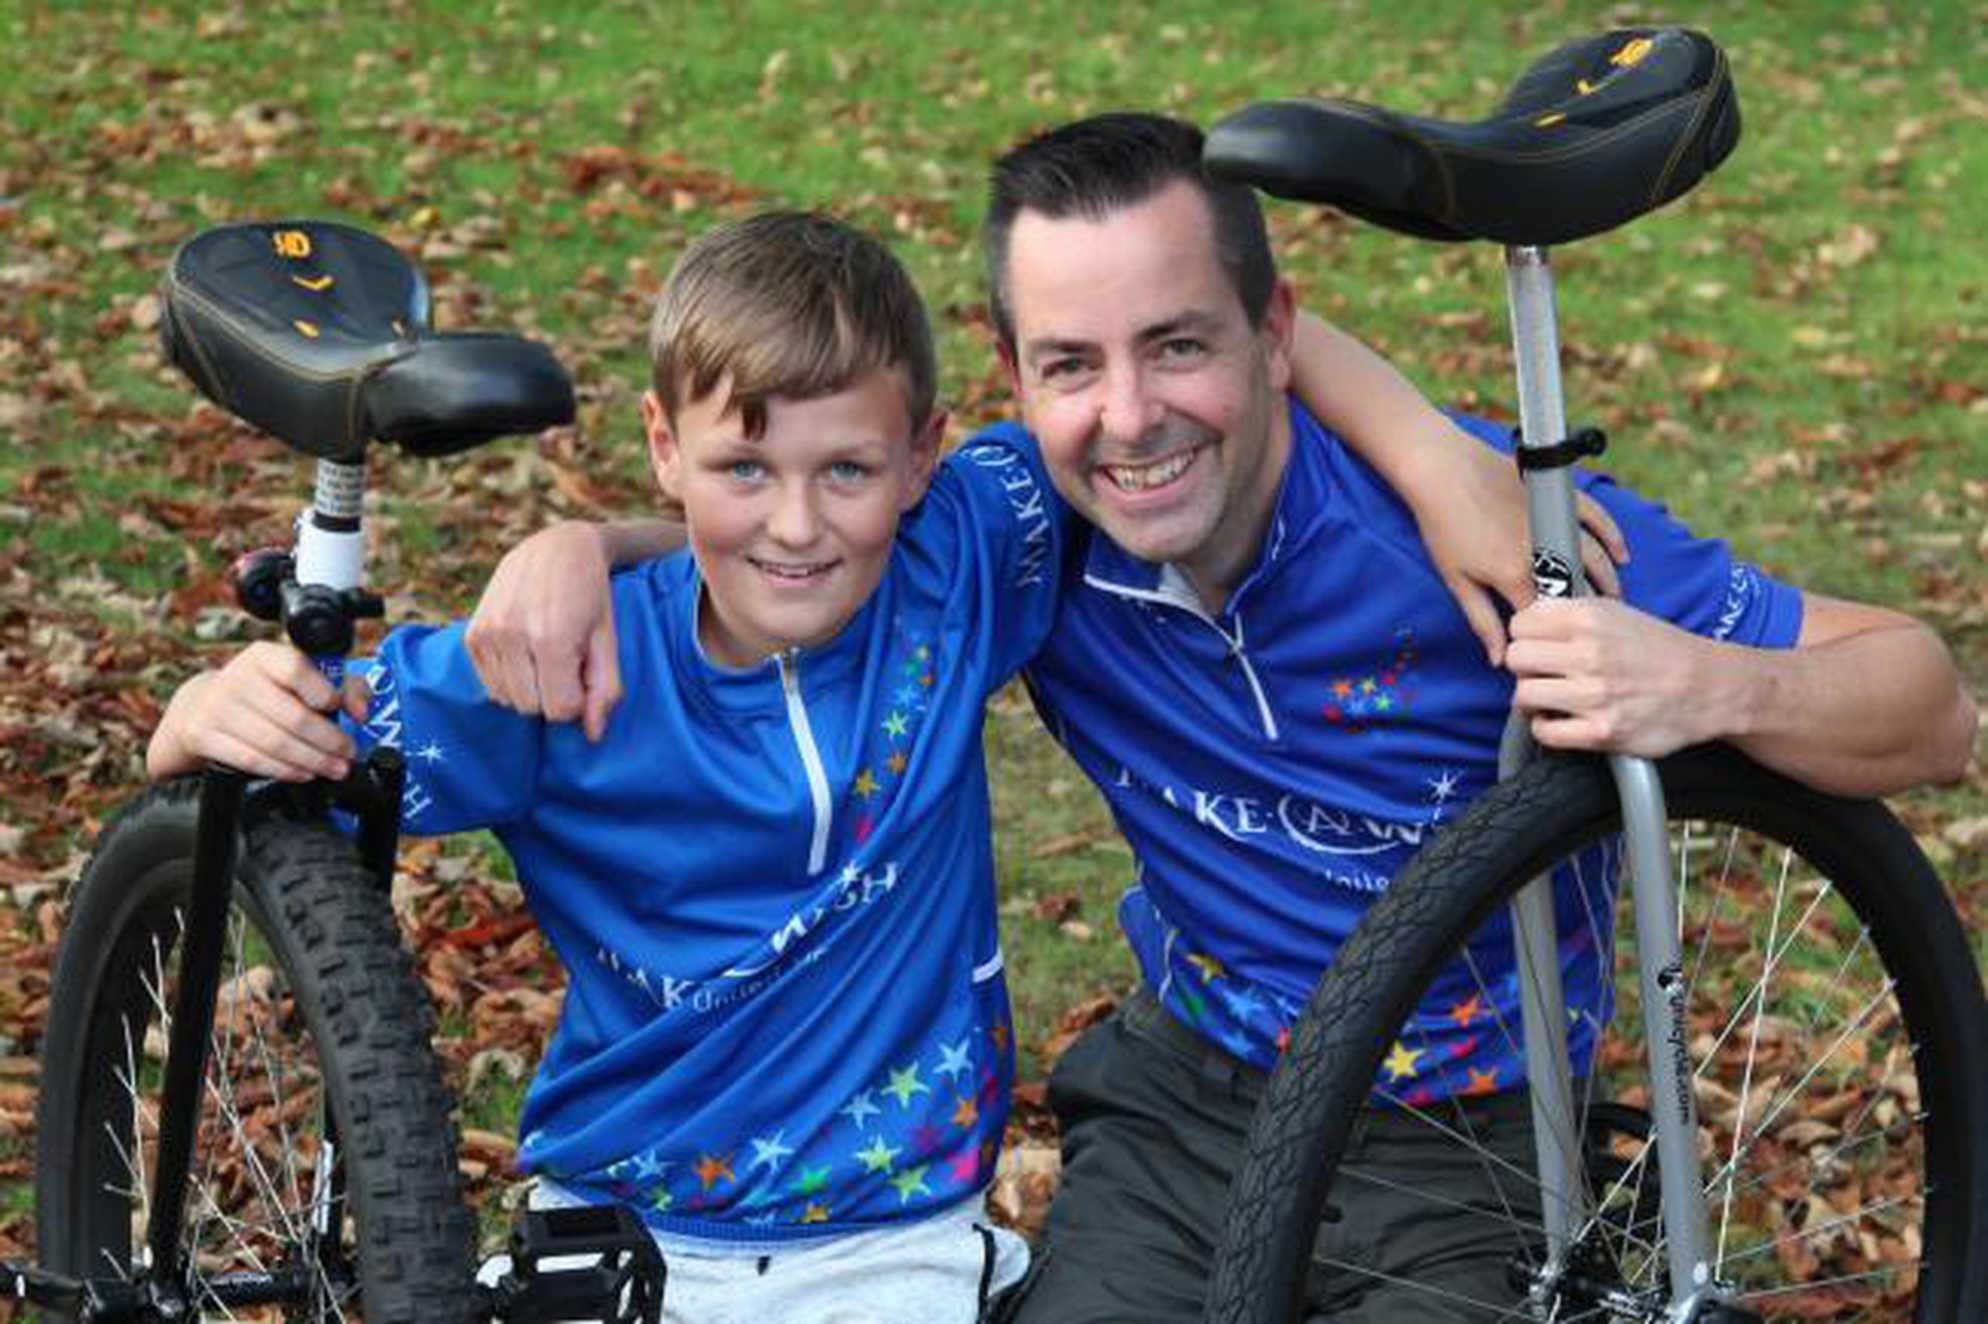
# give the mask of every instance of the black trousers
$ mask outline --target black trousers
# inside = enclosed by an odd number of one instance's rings
[[[1050,1077],[1050,1103],[1062,1126],[1064,1167],[1061,1184],[1028,1278],[996,1303],[991,1318],[1003,1324],[1199,1324],[1231,1175],[1240,1167],[1246,1130],[1266,1076],[1200,1040],[1144,991],[1070,1048]],[[1535,1167],[1529,1110],[1523,1095],[1470,1100],[1470,1130],[1494,1159],[1463,1151],[1421,1122],[1379,1109],[1365,1115],[1343,1166],[1332,1200],[1343,1216],[1320,1231],[1308,1291],[1308,1318],[1363,1324],[1391,1321],[1485,1321],[1498,1318],[1520,1297],[1507,1281],[1507,1266],[1519,1244],[1512,1222],[1538,1227],[1538,1197],[1528,1175]]]

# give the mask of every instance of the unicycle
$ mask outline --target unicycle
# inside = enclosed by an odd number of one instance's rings
[[[1503,779],[1411,861],[1341,950],[1309,1000],[1254,1120],[1211,1281],[1207,1318],[1227,1324],[1300,1320],[1321,1283],[1348,1297],[1382,1287],[1421,1304],[1402,1318],[1724,1324],[1764,1320],[1977,1320],[1988,1312],[1988,1013],[1979,972],[1942,884],[1906,830],[1879,804],[1816,793],[1715,745],[1657,761],[1536,752],[1515,720],[1500,755]],[[1682,194],[1727,157],[1739,138],[1737,103],[1723,53],[1698,32],[1636,28],[1573,43],[1535,63],[1488,120],[1453,124],[1340,101],[1295,100],[1251,106],[1209,133],[1210,172],[1424,238],[1504,245],[1538,592],[1583,594],[1569,465],[1600,450],[1600,433],[1565,426],[1549,248],[1618,226]],[[1470,1260],[1470,1273],[1395,1272],[1344,1252],[1364,1198],[1403,1200]],[[1387,1190],[1352,1157],[1363,1119],[1379,1109],[1413,1122],[1431,1191]],[[1477,1195],[1458,1199],[1437,1176],[1471,1175]]]
[[[106,826],[72,895],[51,989],[39,1096],[36,1194],[40,1265],[0,1265],[0,1294],[76,1320],[166,1324],[202,1319],[430,1324],[469,1320],[656,1319],[661,1275],[649,1237],[619,1210],[528,1218],[513,1243],[513,1271],[492,1289],[475,1283],[475,1223],[462,1198],[450,1098],[430,1042],[435,1019],[389,905],[404,776],[398,750],[379,747],[341,783],[283,784],[220,767],[148,789]],[[385,440],[417,456],[448,456],[496,437],[570,422],[574,405],[569,379],[545,345],[508,335],[433,332],[422,274],[389,244],[359,229],[318,221],[225,226],[199,235],[174,254],[163,289],[165,350],[208,397],[316,462],[314,502],[299,518],[295,548],[258,553],[236,568],[241,605],[284,631],[336,686],[359,620],[382,612],[364,583],[363,507],[366,446]]]

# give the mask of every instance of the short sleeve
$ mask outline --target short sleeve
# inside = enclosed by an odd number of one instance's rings
[[[1052,487],[1035,441],[1015,424],[1000,424],[969,439],[946,459],[934,487],[944,486],[942,499],[954,502],[973,544],[971,552],[983,562],[986,589],[982,623],[992,641],[996,682],[1003,681],[1031,658],[1044,642],[1055,616],[1074,514]]]
[[[379,744],[400,750],[407,762],[402,811],[402,828],[412,834],[433,835],[496,825],[521,817],[531,806],[539,767],[542,723],[490,702],[464,646],[464,625],[446,627],[407,626],[390,633],[376,658],[353,662],[352,671],[366,679],[372,692],[365,720],[359,723],[345,719],[362,753]]]
[[[1662,505],[1615,483],[1607,474],[1577,468],[1579,487],[1604,505],[1620,525],[1632,558],[1618,570],[1626,602],[1708,639],[1763,648],[1792,648],[1799,635],[1803,614],[1801,592],[1734,556],[1726,540],[1697,536]],[[1516,443],[1510,428],[1473,416],[1451,415],[1464,430],[1508,455]]]
[[[1584,490],[1607,507],[1623,531],[1632,557],[1620,569],[1625,601],[1705,638],[1762,648],[1791,648],[1799,637],[1803,616],[1801,592],[1735,556],[1726,540],[1696,536],[1658,503],[1643,498],[1601,475],[1583,479]]]

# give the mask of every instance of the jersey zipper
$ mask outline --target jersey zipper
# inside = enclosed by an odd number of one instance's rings
[[[1214,619],[1203,614],[1202,618],[1229,643],[1231,654],[1238,662],[1254,696],[1267,739],[1274,741],[1279,740],[1279,731],[1264,690],[1245,650],[1242,619],[1239,614],[1235,618],[1235,630],[1233,637],[1224,631]]]
[[[832,809],[827,780],[800,689],[796,649],[775,656],[791,727],[807,777],[814,808],[814,828],[807,869],[811,876],[824,868],[832,819]]]

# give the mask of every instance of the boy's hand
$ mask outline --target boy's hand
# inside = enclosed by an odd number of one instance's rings
[[[1401,484],[1433,562],[1482,643],[1492,666],[1503,664],[1507,636],[1493,597],[1494,593],[1516,610],[1526,607],[1536,597],[1531,571],[1529,520],[1525,487],[1511,459],[1465,435],[1448,422],[1456,442],[1430,453],[1440,457],[1440,473],[1424,472],[1419,482]],[[1628,546],[1612,517],[1600,503],[1583,493],[1577,495],[1577,515],[1582,527],[1582,561],[1589,581],[1601,594],[1620,596],[1615,564],[1629,560]],[[1441,493],[1441,505],[1414,496],[1418,493]]]
[[[262,642],[250,645],[218,671],[195,676],[175,693],[147,750],[147,769],[154,778],[195,771],[208,762],[219,763],[253,775],[294,782],[345,776],[355,752],[352,740],[333,719],[341,698],[304,654],[285,644]],[[364,680],[351,676],[343,697],[345,709],[357,720],[365,716],[369,692]]]
[[[605,732],[609,715],[622,696],[609,582],[609,559],[598,526],[570,521],[547,528],[510,551],[499,564],[476,609],[464,642],[491,701],[523,713],[561,722],[581,718],[587,738],[597,742]]]

